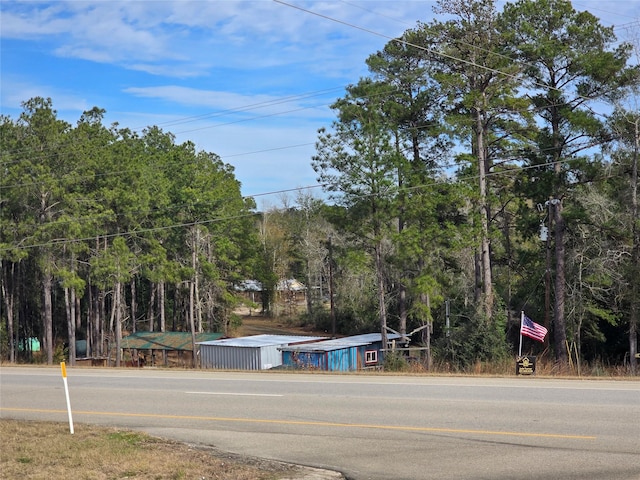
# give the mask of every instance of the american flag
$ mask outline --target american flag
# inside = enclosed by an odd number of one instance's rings
[[[548,331],[545,327],[534,322],[529,318],[525,315],[523,315],[521,324],[521,328],[520,332],[521,334],[536,340],[542,343]]]

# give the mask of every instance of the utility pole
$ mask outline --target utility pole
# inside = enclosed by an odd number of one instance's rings
[[[546,227],[543,220],[540,231],[540,239],[545,242],[545,261],[544,284],[544,325],[547,330],[550,330],[551,320],[551,260],[552,256],[551,247],[551,222],[553,218],[552,209],[561,201],[555,198],[551,198],[544,203],[547,211],[547,223]],[[549,336],[546,336],[544,340],[545,347],[549,347]],[[542,205],[539,205],[538,210],[542,211]]]
[[[559,200],[552,198],[545,203],[547,210],[547,218],[548,222],[546,229],[544,241],[545,241],[545,301],[544,324],[545,328],[550,329],[551,320],[550,316],[551,310],[551,296],[552,274],[552,253],[550,232],[552,231],[552,207],[556,206],[559,202]],[[547,348],[549,345],[549,336],[546,336],[544,343]]]
[[[333,265],[332,242],[332,237],[333,236],[329,235],[328,240],[329,279],[329,286],[330,308],[330,315],[332,330],[332,338],[336,338],[336,320],[334,306],[334,299],[333,276]]]

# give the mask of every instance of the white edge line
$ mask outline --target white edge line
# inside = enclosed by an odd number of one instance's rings
[[[189,394],[212,395],[218,395],[241,396],[247,396],[270,397],[282,397],[285,395],[279,394],[258,394],[246,393],[224,392],[204,392],[192,391],[188,391],[184,394]]]

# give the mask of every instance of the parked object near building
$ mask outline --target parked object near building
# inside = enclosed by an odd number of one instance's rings
[[[328,371],[353,371],[380,367],[384,361],[384,350],[382,346],[381,333],[372,333],[303,344],[281,347],[284,367]],[[389,334],[387,339],[390,341],[399,339],[401,335]]]
[[[324,337],[281,335],[270,335],[264,334],[244,337],[232,338],[204,342],[200,342],[200,356],[202,368],[209,368],[243,370],[264,370],[274,368],[282,365],[282,353],[280,349],[289,346],[313,342],[324,339]]]

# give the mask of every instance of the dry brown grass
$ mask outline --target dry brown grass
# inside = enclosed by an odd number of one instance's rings
[[[74,435],[70,434],[68,425],[56,423],[23,421],[0,419],[0,479],[51,479],[72,478],[77,480],[132,479],[176,480],[180,479],[253,480],[275,480],[295,476],[296,467],[278,463],[234,456],[211,449],[192,446],[152,437],[142,433],[87,425],[76,425]]]

